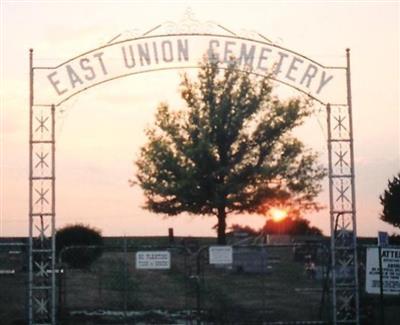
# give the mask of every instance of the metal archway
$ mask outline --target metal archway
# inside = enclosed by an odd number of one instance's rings
[[[220,25],[211,23],[202,24],[188,16],[183,22],[162,24],[141,35],[134,36],[119,34],[105,45],[77,56],[54,67],[34,66],[32,48],[29,55],[30,93],[29,108],[30,120],[29,143],[29,250],[28,317],[30,325],[56,324],[55,237],[56,205],[55,178],[55,110],[70,98],[96,85],[131,75],[152,71],[196,67],[201,57],[192,57],[193,51],[200,55],[211,50],[219,52],[219,60],[226,61],[229,55],[234,55],[244,65],[252,65],[254,73],[261,75],[274,71],[277,81],[306,94],[326,107],[327,111],[329,186],[331,233],[332,301],[332,324],[359,324],[359,307],[357,265],[355,184],[350,66],[350,51],[346,49],[346,66],[332,67],[325,66],[302,55],[273,43],[260,34],[238,35]],[[337,96],[337,89],[342,90],[342,95]],[[114,59],[119,55],[120,61]],[[334,101],[339,97],[339,102]]]

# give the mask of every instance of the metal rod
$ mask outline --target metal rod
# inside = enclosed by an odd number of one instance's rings
[[[124,237],[123,245],[124,259],[124,278],[123,276],[124,282],[124,289],[123,287],[124,293],[123,303],[124,317],[124,324],[127,324],[127,311],[128,285],[127,287],[128,279],[128,271],[127,252],[127,239],[125,234]]]
[[[42,177],[40,176],[38,177],[34,177],[31,179],[36,180],[52,180],[52,177],[50,176],[46,176]],[[41,213],[40,215],[45,216],[43,215],[46,215]],[[47,214],[50,215],[52,214]]]
[[[331,261],[332,283],[332,320],[333,324],[336,324],[336,281],[335,258],[335,234],[336,230],[334,212],[333,184],[333,180],[332,176],[333,174],[332,157],[332,145],[331,138],[332,140],[331,127],[331,108],[329,103],[326,107],[327,111],[327,125],[328,139],[327,143],[328,149],[328,164],[329,186],[329,194],[330,216],[331,240]]]
[[[56,204],[55,197],[56,193],[55,188],[55,148],[55,107],[53,104],[51,107],[51,116],[52,124],[51,129],[52,135],[51,133],[52,143],[52,183],[52,204],[51,227],[51,243],[52,251],[51,255],[52,263],[52,269],[51,288],[52,286],[51,295],[51,316],[52,324],[56,324],[56,278],[55,274],[56,260],[56,251],[55,232],[56,234],[55,225],[55,217],[56,213],[55,204]]]
[[[352,140],[348,139],[331,139],[331,142],[349,142]]]
[[[154,31],[162,26],[161,24],[158,25],[145,32],[142,36],[145,36]]]
[[[357,247],[357,235],[356,212],[356,206],[355,183],[354,151],[353,129],[352,110],[351,78],[350,61],[350,50],[348,47],[346,50],[346,57],[347,67],[346,71],[347,93],[347,98],[349,121],[350,152],[351,178],[351,182],[352,208],[353,212],[352,214],[353,232],[354,266],[355,295],[356,324],[359,324],[359,303],[358,280],[358,270]]]
[[[379,273],[380,293],[380,324],[383,325],[385,324],[385,319],[384,304],[384,300],[383,281],[383,277],[382,258],[382,248],[380,244],[379,244],[378,248],[379,260]]]
[[[52,144],[55,143],[51,140],[32,140],[31,143],[34,144]]]
[[[28,244],[22,242],[18,242],[2,243],[0,241],[0,247],[9,247],[7,246],[13,247],[15,246],[20,247],[24,247]]]
[[[196,258],[196,309],[197,315],[196,320],[196,324],[200,325],[201,323],[201,311],[202,303],[201,298],[202,300],[201,289],[201,282],[200,284],[201,278],[201,260],[203,251],[204,251],[209,247],[207,246],[203,246],[198,250]]]
[[[29,270],[28,275],[28,324],[31,325],[33,321],[33,314],[32,305],[33,299],[32,295],[33,279],[33,257],[32,253],[33,243],[32,237],[33,231],[33,220],[32,216],[33,210],[33,178],[33,159],[32,155],[33,151],[33,124],[32,126],[33,120],[33,49],[29,49],[29,124],[30,122],[29,131],[29,259],[28,266]]]

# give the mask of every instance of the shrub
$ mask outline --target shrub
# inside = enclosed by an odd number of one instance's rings
[[[102,255],[103,249],[103,239],[101,235],[101,231],[95,228],[93,228],[87,225],[79,224],[65,226],[56,232],[56,251],[58,260],[67,264],[73,268],[87,268]]]

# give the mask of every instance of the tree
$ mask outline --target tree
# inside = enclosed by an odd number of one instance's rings
[[[57,257],[70,266],[74,268],[85,268],[89,266],[102,255],[103,248],[103,241],[100,230],[81,224],[67,225],[56,232],[56,249]]]
[[[233,224],[230,226],[230,230],[233,232],[242,232],[247,234],[251,236],[256,236],[260,234],[260,231],[258,231],[255,229],[247,225]]]
[[[388,180],[388,187],[380,197],[380,201],[383,207],[383,211],[382,212],[380,218],[384,221],[391,224],[396,227],[400,228],[400,172],[399,174],[392,179],[393,180]]]
[[[300,217],[291,217],[289,216],[281,220],[277,221],[271,219],[267,220],[264,226],[258,230],[246,225],[233,224],[230,228],[233,232],[234,231],[244,232],[252,236],[256,236],[263,233],[268,234],[285,234],[293,236],[322,236],[323,234],[322,230],[317,227],[310,225],[310,221]]]
[[[310,226],[310,221],[300,217],[296,218],[290,217],[286,217],[284,220],[276,221],[271,219],[266,222],[263,228],[264,232],[268,234],[285,234],[295,236],[323,236],[322,230],[314,226]]]
[[[225,244],[226,217],[231,213],[261,212],[275,202],[289,199],[294,204],[299,204],[306,209],[317,208],[314,199],[320,190],[319,182],[325,174],[325,170],[316,163],[317,155],[309,150],[297,139],[291,135],[291,130],[300,125],[311,112],[311,102],[297,98],[283,101],[272,95],[273,86],[270,78],[256,78],[249,70],[239,71],[237,64],[233,61],[224,69],[220,69],[217,62],[203,61],[198,74],[198,81],[191,81],[185,73],[181,83],[181,95],[187,106],[186,110],[172,111],[165,102],[159,105],[155,120],[155,126],[147,130],[148,143],[142,147],[136,164],[138,168],[136,176],[137,181],[144,191],[146,199],[145,208],[154,212],[174,216],[184,212],[195,214],[216,216],[218,221],[217,226],[218,244]]]

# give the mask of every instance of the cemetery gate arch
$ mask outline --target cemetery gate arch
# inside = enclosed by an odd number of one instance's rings
[[[68,99],[99,84],[132,75],[158,70],[192,68],[197,67],[203,53],[210,53],[224,64],[233,56],[238,60],[241,66],[251,66],[255,74],[264,75],[274,71],[275,80],[309,96],[327,108],[327,131],[331,240],[332,296],[332,324],[359,324],[358,280],[357,276],[356,217],[352,111],[350,69],[350,51],[346,49],[346,63],[342,66],[326,66],[272,42],[260,34],[252,32],[237,34],[218,24],[210,23],[200,23],[189,15],[182,21],[164,23],[142,34],[120,34],[102,46],[84,53],[55,66],[37,66],[34,62],[32,48],[29,55],[30,93],[29,108],[30,120],[29,143],[29,247],[28,318],[31,325],[56,324],[55,237],[56,206],[55,179],[55,111]]]

